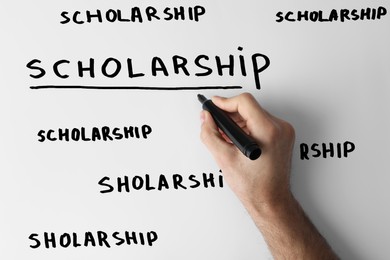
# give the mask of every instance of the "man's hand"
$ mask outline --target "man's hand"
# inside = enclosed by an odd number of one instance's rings
[[[253,161],[244,156],[219,130],[210,114],[203,110],[201,116],[202,120],[201,139],[210,151],[221,169],[225,179],[233,191],[238,197],[246,208],[256,225],[262,233],[275,259],[337,259],[337,257],[317,230],[307,217],[302,209],[291,193],[290,186],[290,175],[292,151],[295,137],[294,129],[290,124],[270,114],[258,104],[252,95],[246,93],[235,97],[229,98],[214,97],[212,100],[214,104],[231,115],[232,119],[257,141],[263,152],[258,159]]]
[[[251,204],[266,205],[274,203],[278,200],[285,199],[290,193],[289,182],[289,178],[292,150],[294,142],[294,128],[288,123],[271,115],[259,105],[252,95],[246,93],[232,98],[213,97],[214,104],[230,114],[233,120],[250,135],[255,139],[262,149],[262,154],[257,160],[251,161],[246,157],[220,132],[210,114],[206,111],[202,111],[202,115],[203,121],[201,133],[201,139],[211,152],[221,169],[228,184],[246,207]]]

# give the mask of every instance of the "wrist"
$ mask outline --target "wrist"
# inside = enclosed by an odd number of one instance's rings
[[[290,190],[286,192],[282,193],[275,196],[270,197],[266,199],[261,200],[251,199],[253,200],[248,200],[243,203],[245,207],[248,211],[251,216],[260,219],[267,221],[267,220],[274,219],[281,215],[289,214],[288,212],[297,206],[297,202]]]

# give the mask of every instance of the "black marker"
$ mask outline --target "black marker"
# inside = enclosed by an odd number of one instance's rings
[[[209,111],[217,125],[229,138],[238,148],[243,154],[252,160],[256,160],[261,154],[261,150],[254,139],[245,133],[226,113],[215,105],[212,101],[207,99],[204,95],[198,94],[198,99],[202,104],[203,109]]]

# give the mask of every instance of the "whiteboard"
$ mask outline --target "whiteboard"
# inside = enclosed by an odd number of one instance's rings
[[[40,0],[36,1],[4,1],[0,4],[1,46],[0,109],[1,113],[0,144],[1,172],[0,259],[271,259],[267,246],[246,211],[223,181],[219,169],[200,140],[200,107],[196,94],[230,96],[249,91],[270,112],[292,123],[296,131],[291,182],[292,190],[313,222],[342,259],[389,259],[390,210],[387,206],[390,196],[388,166],[390,91],[390,65],[389,2],[385,1],[248,1],[57,1]]]

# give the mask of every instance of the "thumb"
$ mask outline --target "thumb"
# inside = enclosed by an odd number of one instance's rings
[[[208,111],[203,110],[201,113],[201,118],[203,122],[201,128],[201,134],[200,136],[202,141],[206,146],[213,156],[219,165],[224,164],[223,162],[226,160],[230,160],[231,156],[236,152],[234,149],[233,145],[227,142],[220,133],[218,128],[211,115]]]

